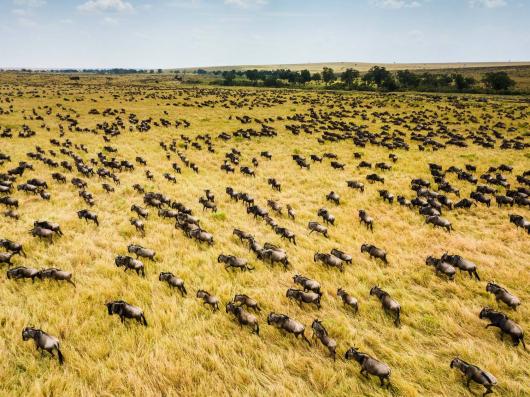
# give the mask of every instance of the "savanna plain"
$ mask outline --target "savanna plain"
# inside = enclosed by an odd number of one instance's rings
[[[21,243],[27,256],[13,255],[11,267],[56,268],[71,272],[75,287],[63,281],[6,278],[9,264],[0,264],[0,396],[262,396],[481,396],[485,389],[473,382],[469,390],[461,373],[449,366],[456,356],[496,376],[495,396],[530,396],[529,352],[506,336],[502,342],[498,331],[478,316],[484,306],[504,312],[524,330],[530,330],[530,234],[509,221],[510,213],[530,219],[530,208],[523,203],[499,207],[493,197],[521,187],[528,189],[530,162],[529,98],[512,96],[345,93],[185,86],[164,78],[84,76],[75,81],[64,75],[11,73],[0,73],[0,152],[7,157],[0,166],[3,175],[24,161],[34,166],[15,179],[10,196],[18,201],[18,219],[0,216],[0,237]],[[492,187],[491,207],[479,202],[469,208],[442,208],[442,216],[452,224],[451,232],[433,226],[414,208],[381,199],[378,189],[411,200],[418,194],[410,188],[412,179],[423,178],[437,191],[428,163],[439,164],[446,179],[460,194],[440,192],[454,203],[469,197],[479,184]],[[148,206],[133,184],[149,192],[158,192],[188,208],[214,240],[212,245],[190,238],[169,219],[158,215],[159,208]],[[258,301],[259,336],[240,326],[224,308],[238,292]],[[451,281],[424,263],[429,255],[440,258],[446,252],[475,262],[480,281],[461,271]],[[356,361],[343,358],[352,345],[391,367],[390,387],[381,387],[377,377],[364,378]],[[261,260],[232,232],[235,228],[251,233],[259,244],[271,243],[286,250],[289,268]],[[321,308],[285,297],[296,273],[318,281],[322,287]],[[248,214],[245,205],[225,193],[227,187],[250,194],[277,224],[296,234],[296,244],[280,237],[266,221]],[[59,338],[64,364],[21,339],[21,331],[31,325]],[[129,243],[155,250],[155,261],[143,257],[145,277],[115,266],[115,256],[126,255]],[[305,325],[311,345],[266,323],[269,312],[283,313]],[[119,299],[141,308],[149,325],[108,315],[105,303]],[[401,327],[397,326],[370,289],[377,284],[401,305]],[[334,248],[353,256],[342,271],[314,261],[315,252],[329,253]],[[311,323],[319,318],[337,344],[336,362],[319,340],[311,338]],[[28,233],[37,219],[58,223],[63,233],[51,242]],[[496,281],[521,300],[515,311],[485,290],[488,281]],[[49,200],[15,188],[33,177],[46,181]],[[254,270],[227,269],[217,260],[220,253],[245,258]],[[149,210],[144,235],[130,223],[134,203]],[[159,280],[160,272],[171,272],[185,282],[186,297]],[[361,252],[361,244],[373,244],[387,252],[388,265]],[[78,172],[74,156],[90,169],[108,169],[118,180]],[[220,311],[215,311],[195,296],[200,288],[220,298]],[[340,286],[360,302],[355,314],[336,294]],[[81,177],[94,201],[90,207],[70,180]],[[101,159],[129,160],[135,169],[110,169]],[[199,200],[209,188],[218,211],[204,210]],[[76,212],[85,208],[98,215],[99,226],[79,218]],[[477,177],[477,185],[446,171],[452,166]],[[374,220],[373,232],[359,222],[358,211],[364,209]],[[509,186],[488,183],[480,176],[502,174]],[[316,212],[325,207],[335,218],[334,225],[326,225]],[[328,238],[307,228],[313,220],[327,227]],[[364,192],[348,187],[347,180],[364,183]],[[341,197],[339,205],[325,199],[332,190]],[[267,180],[274,177],[281,185],[281,192],[271,188]],[[283,208],[280,215],[267,206],[271,199]],[[371,184],[365,176],[375,173],[385,179]],[[220,168],[226,160],[236,171],[228,174]],[[54,181],[52,173],[63,173],[67,183]],[[301,156],[309,167],[300,167],[292,156]],[[237,153],[238,165],[228,161],[227,153]],[[244,165],[255,172],[255,177],[239,172]],[[287,216],[287,204],[297,213],[294,219]],[[503,164],[513,171],[488,170]],[[198,172],[185,165],[183,158],[197,166]],[[374,167],[382,162],[391,167],[386,171]],[[371,163],[372,168],[357,167],[362,160]],[[62,160],[72,164],[72,171],[61,166]],[[103,190],[103,182],[114,188],[113,193]],[[330,166],[332,161],[343,164],[343,169]],[[312,162],[311,154],[324,159]],[[0,204],[2,214],[10,209]],[[271,160],[260,155],[269,151]]]

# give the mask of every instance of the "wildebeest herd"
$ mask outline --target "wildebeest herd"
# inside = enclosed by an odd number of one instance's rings
[[[264,360],[280,355],[282,361],[309,359],[347,388],[356,387],[357,393],[412,395],[464,393],[449,368],[461,370],[465,384],[481,384],[485,395],[499,389],[501,395],[522,395],[530,389],[524,366],[528,362],[524,332],[528,325],[530,242],[530,145],[528,141],[528,102],[522,99],[496,100],[490,98],[303,93],[283,90],[267,91],[119,86],[63,86],[65,94],[29,83],[19,91],[7,83],[0,90],[0,203],[3,213],[0,228],[0,265],[6,270],[0,294],[3,304],[18,308],[16,323],[2,319],[1,337],[11,346],[7,362],[23,355],[25,363],[42,359],[26,350],[18,341],[33,339],[38,350],[46,351],[68,370],[70,362],[94,363],[87,352],[74,345],[81,335],[69,336],[75,322],[66,320],[75,306],[85,314],[77,322],[95,322],[109,334],[85,335],[92,343],[121,348],[116,332],[138,338],[156,331],[153,342],[167,334],[187,339],[204,327],[205,342],[193,338],[165,345],[167,357],[193,340],[199,348],[192,360],[200,361],[211,347],[231,342],[232,349],[216,351],[217,360],[232,362],[236,344],[255,370],[260,370],[254,350],[271,352]],[[441,375],[445,385],[417,387],[422,372]],[[357,363],[361,375],[377,377],[382,388],[353,374],[350,360]],[[326,394],[326,387],[308,382],[303,391]],[[483,327],[499,328],[499,339]],[[43,304],[24,303],[34,295]],[[124,328],[108,317],[116,314]]]

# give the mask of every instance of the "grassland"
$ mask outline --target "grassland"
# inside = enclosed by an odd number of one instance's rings
[[[468,96],[393,95],[178,87],[168,78],[159,82],[129,77],[84,77],[76,84],[64,76],[9,74],[0,74],[0,108],[13,111],[0,115],[0,129],[10,127],[17,133],[25,123],[38,133],[34,138],[0,139],[0,150],[14,159],[0,167],[1,173],[21,161],[38,145],[48,151],[51,137],[86,145],[89,154],[74,149],[86,162],[106,145],[99,133],[71,132],[56,114],[73,116],[82,128],[91,129],[103,121],[113,122],[115,116],[89,115],[89,110],[122,109],[126,129],[109,144],[118,148],[117,158],[133,160],[141,154],[156,177],[154,181],[146,180],[143,167],[119,174],[121,181],[114,194],[105,194],[97,177],[87,178],[101,224],[99,228],[78,219],[75,212],[86,207],[73,185],[52,183],[50,168],[37,161],[23,179],[40,176],[48,181],[52,198],[49,202],[18,192],[13,195],[21,201],[20,221],[0,219],[0,235],[22,243],[29,257],[13,259],[17,265],[60,268],[73,272],[77,288],[48,281],[12,281],[0,276],[0,395],[17,396],[262,396],[473,396],[483,391],[476,385],[468,392],[460,374],[448,367],[456,355],[493,373],[500,382],[495,395],[524,397],[530,394],[528,352],[499,340],[498,334],[477,317],[481,308],[488,305],[505,311],[528,332],[530,328],[530,245],[528,235],[508,222],[508,213],[517,212],[529,219],[529,208],[479,207],[445,213],[455,226],[453,234],[431,228],[417,212],[381,202],[375,186],[368,184],[364,194],[347,189],[346,179],[364,180],[367,170],[358,170],[352,152],[360,151],[368,162],[388,161],[389,151],[378,146],[355,147],[350,140],[321,145],[316,141],[321,133],[293,135],[284,126],[298,123],[285,118],[313,109],[334,119],[368,125],[369,132],[380,132],[385,122],[375,112],[406,117],[423,110],[455,132],[476,131],[482,123],[491,127],[501,120],[516,131],[501,130],[508,137],[523,136],[528,143],[528,103],[527,99]],[[411,151],[395,150],[400,159],[386,175],[385,189],[411,198],[410,181],[413,177],[429,178],[428,162],[436,162],[445,167],[474,163],[478,175],[504,162],[515,167],[510,179],[530,168],[529,151],[485,149],[475,146],[422,152],[407,136]],[[215,235],[214,247],[198,245],[152,211],[142,238],[129,223],[131,204],[142,204],[142,197],[131,188],[134,183],[140,183],[149,191],[159,191],[193,209],[204,229]],[[251,193],[262,207],[270,197],[295,208],[297,220],[273,215],[277,221],[297,234],[297,246],[281,241],[264,222],[255,220],[224,193],[226,185]],[[308,336],[312,319],[320,318],[338,344],[339,359],[334,363],[320,344],[309,346],[265,324],[268,311],[283,312],[306,324]],[[175,185],[161,177],[178,157],[167,160],[159,143],[207,133],[212,136],[216,153],[188,148],[186,155],[200,167],[199,175],[184,167]],[[288,271],[262,264],[231,234],[235,227],[254,233],[259,242],[270,241],[286,248],[292,265]],[[453,283],[438,277],[424,263],[426,255],[440,255],[448,250],[476,262],[483,282],[474,281],[459,273]],[[224,312],[224,304],[237,292],[248,293],[262,304],[260,338],[240,327]],[[355,345],[392,366],[392,387],[387,390],[360,375],[358,364],[342,360],[346,348]],[[320,281],[324,288],[323,309],[300,308],[284,296],[296,272]],[[35,351],[33,344],[21,340],[21,330],[31,324],[60,338],[66,361],[64,367]],[[159,261],[147,263],[146,279],[114,267],[114,256],[125,253],[131,241],[156,250]],[[234,117],[246,115],[262,120],[271,116],[275,121],[266,123],[279,131],[276,138],[231,139],[228,143],[216,138],[220,132],[260,126],[255,122],[243,125]],[[143,308],[150,326],[145,328],[134,323],[123,326],[116,317],[108,317],[104,302],[118,298]],[[255,180],[239,173],[224,175],[219,167],[230,148],[240,149],[244,166],[255,156],[260,162]],[[397,329],[368,290],[377,283],[401,303],[403,327]],[[336,246],[355,256],[343,274],[312,262],[315,250],[328,252]],[[41,243],[27,232],[36,218],[59,222],[65,235],[53,244]],[[521,298],[523,303],[516,312],[499,305],[485,290],[485,281],[495,279]],[[189,120],[191,127],[152,128],[148,133],[128,132],[130,112],[143,119]],[[301,171],[290,157],[295,152],[305,156],[333,152],[347,165],[344,171],[331,170],[328,160]],[[337,225],[330,228],[330,238],[308,234],[307,224],[324,205],[337,217]],[[255,272],[225,272],[216,259],[221,252],[251,259]],[[189,294],[185,299],[157,280],[160,271],[171,271],[185,280]],[[386,267],[359,253],[361,243],[372,243],[387,250],[390,264]],[[352,316],[334,294],[342,286],[360,300],[360,313]],[[220,297],[223,307],[215,314],[194,297],[200,287]],[[203,212],[198,200],[206,187],[214,192],[219,209],[217,214]],[[373,234],[358,223],[357,212],[362,207],[376,218]],[[324,201],[329,190],[337,191],[343,200],[338,207]],[[282,183],[282,193],[272,191],[265,181],[274,176]],[[472,185],[448,177],[468,197]],[[262,150],[271,151],[273,160],[259,159]],[[33,108],[44,120],[30,120]],[[59,138],[59,124],[65,125],[65,137]],[[45,104],[53,109],[47,116]],[[69,179],[78,174],[65,172]],[[393,125],[390,130],[406,130]]]
[[[306,69],[312,72],[319,72],[325,67],[333,68],[337,72],[341,72],[349,68],[353,68],[361,72],[365,72],[374,66],[381,66],[393,71],[409,69],[410,70],[417,70],[421,71],[454,69],[483,68],[503,68],[529,66],[530,62],[495,62],[447,63],[378,63],[356,62],[332,62],[312,63],[290,64],[247,65],[218,66],[201,67],[205,70],[246,70],[251,69],[264,70],[287,69],[299,71]],[[195,71],[197,67],[191,68],[176,69],[178,70],[189,71]]]

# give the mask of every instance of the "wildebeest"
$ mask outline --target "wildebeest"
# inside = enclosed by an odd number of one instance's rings
[[[242,231],[243,230],[238,229],[234,229],[232,234],[238,237],[242,243],[244,239],[248,241],[252,239],[253,237],[250,233]]]
[[[450,264],[439,259],[435,258],[429,255],[426,259],[425,263],[429,266],[433,266],[435,269],[436,274],[440,274],[441,273],[447,276],[450,280],[454,280],[455,275],[456,271],[455,267]]]
[[[315,304],[318,309],[322,308],[320,302],[322,295],[318,293],[312,291],[304,292],[306,291],[290,288],[289,288],[286,293],[287,298],[296,300],[299,304],[301,308],[302,303],[310,303]]]
[[[482,309],[479,315],[479,319],[488,319],[491,323],[485,326],[487,328],[491,326],[500,328],[500,334],[501,340],[503,340],[504,334],[508,334],[511,338],[514,346],[518,346],[521,341],[522,344],[525,350],[524,334],[522,328],[505,314],[487,307]]]
[[[218,311],[219,309],[219,300],[220,299],[215,296],[204,290],[201,289],[197,291],[196,296],[198,298],[203,300],[203,304],[207,304],[211,306],[213,311]]]
[[[125,272],[130,269],[135,271],[138,275],[142,274],[142,277],[145,277],[145,267],[143,263],[139,260],[133,258],[129,256],[120,256],[115,257],[115,265],[118,267],[124,267]]]
[[[210,245],[214,245],[214,240],[213,235],[205,231],[199,227],[195,228],[189,232],[190,237],[194,238],[195,239],[200,242],[205,242]]]
[[[335,248],[330,251],[331,255],[332,255],[338,258],[347,263],[352,264],[352,256],[338,249],[335,249]]]
[[[390,312],[395,317],[394,324],[399,327],[400,325],[400,315],[401,309],[399,303],[393,299],[391,297],[388,293],[377,286],[371,287],[370,294],[371,296],[374,295],[381,301],[383,308],[385,312]]]
[[[365,210],[361,209],[358,213],[360,223],[364,223],[367,228],[372,231],[373,231],[373,218],[368,215]]]
[[[60,349],[60,344],[58,339],[39,329],[31,327],[25,327],[22,332],[22,338],[25,342],[30,339],[33,339],[35,343],[37,351],[40,349],[46,351],[51,354],[52,357],[55,357],[53,351],[56,350],[57,352],[59,364],[62,365],[64,362],[64,357]]]
[[[317,213],[317,216],[321,217],[325,223],[329,225],[330,224],[335,225],[335,217],[325,208],[320,208]]]
[[[286,206],[288,215],[292,220],[295,220],[296,216],[296,212],[294,210],[291,205],[287,204],[289,205]]]
[[[426,225],[427,224],[432,224],[436,227],[440,227],[445,229],[449,234],[452,229],[452,225],[451,222],[446,219],[436,215],[433,216],[427,216],[425,220]]]
[[[150,260],[155,261],[155,258],[156,252],[150,249],[148,249],[136,244],[129,244],[127,248],[129,253],[134,253],[137,257],[149,258]]]
[[[39,272],[37,269],[25,267],[23,266],[18,266],[7,271],[7,277],[8,279],[12,279],[31,278],[32,282],[36,281],[35,280],[35,277],[39,277]]]
[[[280,249],[271,245],[266,245],[262,248],[256,252],[259,259],[266,261],[270,261],[271,266],[276,262],[282,263],[286,270],[289,264],[287,253],[282,249]]]
[[[486,287],[486,291],[492,293],[495,297],[496,301],[501,301],[513,309],[516,310],[519,305],[521,304],[520,299],[511,293],[503,287],[493,282],[488,282]]]
[[[456,203],[454,206],[454,208],[467,208],[467,209],[471,208],[472,205],[476,206],[476,203],[466,198],[464,198]]]
[[[470,194],[470,198],[474,199],[474,200],[482,203],[487,205],[487,207],[490,207],[491,201],[492,200],[488,198],[483,194],[479,192],[473,192]]]
[[[0,197],[0,204],[3,204],[7,206],[8,207],[12,207],[17,208],[19,207],[19,203],[18,200],[11,197]]]
[[[465,259],[458,255],[449,255],[445,252],[441,259],[442,261],[450,264],[458,268],[462,271],[467,271],[471,279],[474,275],[478,281],[481,281],[477,271],[477,267],[474,263],[470,261]]]
[[[177,288],[180,292],[182,296],[186,296],[187,292],[184,285],[184,281],[181,279],[175,276],[173,273],[169,272],[161,272],[159,275],[159,281],[166,281],[171,288]]]
[[[139,219],[134,218],[130,218],[130,224],[134,226],[136,229],[136,230],[141,232],[143,236],[144,234],[145,236],[145,227],[144,222]]]
[[[137,215],[141,217],[146,219],[148,217],[149,213],[146,209],[143,208],[138,205],[135,204],[131,206],[131,211],[133,211],[137,213]]]
[[[328,333],[326,329],[322,324],[322,320],[315,319],[312,324],[313,338],[318,338],[321,342],[328,350],[332,357],[335,362],[336,359],[336,348],[337,344],[335,340],[329,337]]]
[[[308,278],[301,275],[294,275],[293,278],[294,283],[301,285],[303,287],[304,291],[310,291],[314,292],[318,294],[321,294],[321,288],[320,284],[316,281]]]
[[[526,220],[523,216],[516,214],[510,214],[509,217],[510,222],[514,224],[518,227],[522,228],[528,232],[529,235],[530,233],[530,221]]]
[[[382,249],[370,244],[362,244],[361,249],[361,253],[367,252],[371,258],[381,259],[385,264],[388,264],[387,257],[387,252]]]
[[[309,234],[314,233],[312,232],[317,232],[322,234],[327,238],[329,237],[327,228],[325,226],[321,225],[317,222],[313,221],[311,221],[308,223],[308,227],[310,231]]]
[[[4,264],[4,263],[10,266],[12,265],[11,260],[14,255],[16,255],[16,253],[12,252],[1,252],[0,255],[0,264]]]
[[[238,303],[242,306],[245,306],[259,312],[261,309],[257,301],[245,294],[236,294],[233,299],[233,303]]]
[[[337,205],[341,204],[340,203],[340,197],[336,192],[332,191],[326,195],[326,200],[334,203]]]
[[[259,334],[259,327],[258,320],[256,316],[246,311],[240,306],[236,306],[233,302],[229,302],[226,306],[226,312],[234,315],[238,322],[240,326],[247,325],[251,327],[253,333]]]
[[[331,254],[315,252],[314,257],[314,262],[320,262],[324,264],[326,266],[336,268],[340,270],[342,273],[344,270],[344,265],[343,260]]]
[[[312,344],[305,335],[305,326],[299,322],[291,318],[284,314],[279,314],[272,312],[267,316],[267,321],[268,325],[272,325],[287,332],[292,333],[297,337],[301,335],[306,342],[310,345]]]
[[[116,301],[112,301],[105,304],[108,311],[108,315],[118,314],[122,323],[124,323],[125,319],[134,319],[141,324],[147,327],[147,322],[143,310],[138,307],[131,305],[121,299]]]
[[[365,353],[359,351],[359,349],[355,347],[351,347],[345,354],[345,359],[348,360],[354,359],[358,363],[361,365],[361,374],[367,377],[370,375],[377,376],[380,380],[381,387],[385,385],[385,379],[387,382],[387,388],[389,387],[390,381],[391,370],[389,366]]]
[[[348,180],[350,181],[347,181],[347,186],[350,188],[359,190],[362,192],[364,192],[364,184],[360,182],[352,180]]]
[[[227,270],[231,267],[242,270],[247,270],[249,271],[254,270],[254,267],[250,267],[247,260],[243,258],[239,258],[234,256],[235,255],[228,255],[220,254],[217,259],[218,263],[224,263],[225,265],[225,270]]]
[[[457,357],[452,360],[450,364],[450,368],[457,368],[465,375],[466,379],[466,385],[469,389],[470,385],[470,382],[473,381],[485,387],[486,391],[483,396],[493,392],[492,387],[496,385],[497,381],[495,377],[489,373],[472,364],[466,362]]]
[[[86,209],[84,209],[77,212],[77,214],[79,219],[84,219],[88,222],[90,220],[94,222],[98,227],[99,225],[99,223],[97,214],[93,212]]]
[[[52,279],[58,281],[65,281],[71,284],[76,288],[76,284],[72,280],[72,272],[66,271],[56,268],[46,268],[48,269],[43,269],[38,272],[37,277],[41,279],[47,279],[45,278]]]
[[[351,307],[355,313],[357,313],[359,309],[358,300],[352,296],[347,293],[343,288],[338,288],[337,292],[337,296],[341,298],[343,302],[343,304],[347,305]]]
[[[50,230],[60,236],[62,236],[64,232],[62,232],[59,224],[47,221],[35,221],[34,223],[34,227],[38,227],[43,228]]]
[[[281,238],[284,238],[296,245],[296,238],[295,234],[291,231],[284,227],[281,227],[277,226],[273,228],[276,234],[280,235]]]
[[[26,257],[26,255],[21,244],[19,243],[14,242],[8,239],[0,239],[0,247],[4,248],[8,251],[12,252],[12,253],[21,255],[25,257]]]

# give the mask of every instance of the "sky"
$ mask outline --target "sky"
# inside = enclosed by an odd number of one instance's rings
[[[530,61],[530,0],[136,0],[0,0],[0,68],[26,67],[31,68],[167,68],[205,66],[281,64],[320,62],[367,62],[378,63],[513,61]]]

